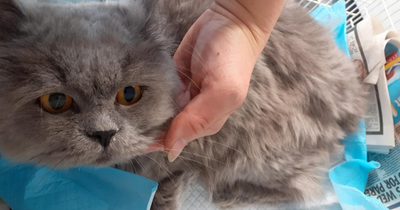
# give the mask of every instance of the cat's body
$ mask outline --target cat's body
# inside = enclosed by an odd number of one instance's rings
[[[1,0],[0,5],[0,30],[0,80],[4,86],[0,90],[0,151],[3,156],[25,162],[33,162],[52,166],[97,165],[110,165],[145,176],[160,183],[154,202],[153,209],[177,209],[178,197],[188,183],[197,178],[205,182],[215,202],[223,207],[230,207],[241,204],[264,203],[275,203],[312,200],[321,193],[320,182],[335,156],[341,149],[338,140],[355,129],[363,113],[364,102],[362,86],[354,67],[348,59],[335,45],[330,34],[295,3],[287,2],[266,46],[255,66],[248,94],[244,103],[228,120],[219,133],[190,142],[176,162],[170,163],[163,152],[140,155],[167,126],[178,111],[172,101],[178,92],[179,81],[171,56],[190,26],[212,1],[178,0],[160,0],[153,5],[153,1],[135,1],[130,4],[103,3],[85,4],[81,6],[56,6],[38,5],[22,6],[22,13],[8,0]],[[71,110],[55,116],[44,111],[33,101],[42,95],[54,92],[65,93],[74,98],[75,104]],[[115,94],[127,85],[140,85],[146,87],[141,100],[132,106],[124,107],[115,103]],[[111,129],[118,131],[106,150],[90,139],[86,133]]]

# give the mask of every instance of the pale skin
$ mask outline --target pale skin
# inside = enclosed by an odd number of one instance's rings
[[[189,30],[176,52],[173,59],[177,64],[179,72],[183,72],[187,75],[180,74],[183,84],[178,102],[184,108],[174,119],[166,134],[162,143],[170,161],[174,161],[189,142],[197,138],[215,134],[220,130],[230,115],[241,106],[246,97],[252,72],[257,59],[268,40],[271,32],[282,10],[284,0],[216,0],[207,11],[205,11]]]

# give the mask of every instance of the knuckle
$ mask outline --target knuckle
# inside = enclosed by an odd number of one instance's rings
[[[203,134],[201,133],[205,133],[204,132],[209,126],[209,120],[202,115],[198,114],[194,114],[190,115],[192,116],[188,123],[193,132],[194,136],[199,136]]]
[[[209,122],[210,123],[208,119],[202,115],[198,114],[194,114],[195,117],[197,122],[203,131],[204,130],[209,126]]]

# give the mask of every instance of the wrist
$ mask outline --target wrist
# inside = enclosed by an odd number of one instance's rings
[[[237,24],[246,34],[251,41],[259,48],[258,51],[262,50],[268,40],[272,30],[278,19],[282,9],[285,0],[215,0],[215,2],[211,5],[210,9],[224,16]]]

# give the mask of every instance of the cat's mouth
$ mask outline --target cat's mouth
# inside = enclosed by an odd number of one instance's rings
[[[103,152],[99,155],[99,156],[94,162],[93,164],[98,165],[104,165],[110,162],[112,158],[112,156],[109,151],[105,151]]]

